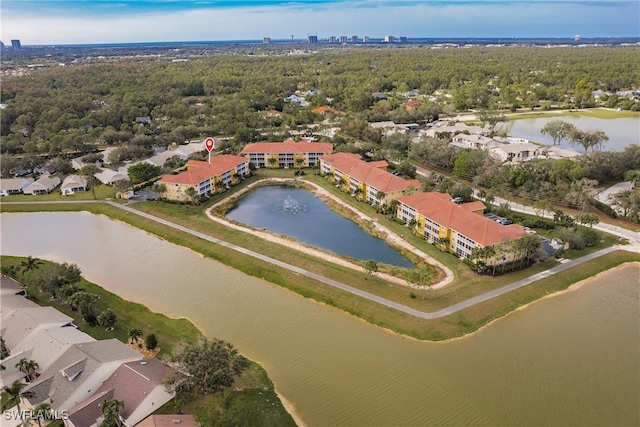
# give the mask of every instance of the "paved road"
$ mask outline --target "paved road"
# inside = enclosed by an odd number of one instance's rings
[[[630,248],[619,246],[607,248],[557,266],[508,285],[493,290],[434,312],[424,312],[353,287],[287,263],[210,236],[183,226],[138,210],[128,206],[109,201],[105,202],[112,206],[143,217],[210,242],[253,257],[304,276],[391,308],[415,317],[428,320],[441,318],[522,287],[534,282],[618,249],[626,250]],[[26,202],[36,204],[67,203],[78,203],[63,201],[61,202]],[[20,202],[12,202],[7,204],[25,204]],[[94,203],[99,201],[89,201]]]

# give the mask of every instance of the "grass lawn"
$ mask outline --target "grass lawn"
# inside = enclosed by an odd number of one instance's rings
[[[15,194],[3,197],[1,202],[21,202],[44,201],[77,201],[94,200],[93,192],[90,190],[73,194],[74,195],[64,195],[60,194],[59,190],[55,190],[49,194],[41,195],[29,195]],[[116,192],[115,188],[105,185],[99,185],[95,187],[96,199],[99,200],[103,200],[109,198],[115,198]]]
[[[605,119],[636,117],[640,117],[640,112],[634,111],[618,111],[614,109],[600,108],[594,108],[590,109],[577,110],[569,111],[565,110],[545,111],[537,111],[508,114],[506,117],[510,120],[528,118],[557,117],[560,119],[564,116],[582,116]]]
[[[248,368],[235,380],[233,385],[219,394],[201,397],[184,403],[181,407],[177,409],[174,402],[169,402],[159,409],[155,414],[173,414],[178,409],[186,413],[195,413],[204,421],[204,425],[233,425],[256,426],[295,426],[296,424],[291,416],[283,406],[265,370],[257,363],[251,362]]]
[[[391,284],[375,276],[329,263],[280,245],[253,238],[251,234],[219,226],[206,217],[203,210],[224,196],[217,196],[202,206],[194,206],[155,202],[135,203],[134,207],[207,234],[283,261],[426,312],[434,311],[547,269],[558,263],[553,259],[535,264],[527,269],[496,277],[475,274],[455,256],[442,252],[424,240],[410,234],[406,227],[376,213],[372,207],[340,191],[319,176],[308,174],[305,178],[318,183],[338,197],[376,219],[397,233],[405,235],[405,239],[451,268],[455,276],[455,281],[441,290],[417,291],[405,286]],[[429,322],[423,321],[318,282],[295,274],[243,254],[237,253],[195,237],[103,204],[62,204],[58,205],[39,205],[5,206],[11,210],[87,210],[95,213],[104,214],[155,234],[166,240],[192,249],[202,254],[246,273],[285,287],[301,295],[344,310],[375,324],[421,339],[439,340],[461,335],[478,328],[490,320],[507,312],[520,305],[540,297],[549,292],[547,286],[530,285],[522,298],[514,298],[515,293],[500,297],[469,310],[473,315],[461,314],[467,319],[460,323],[447,319]],[[259,170],[259,176],[250,178],[249,183],[267,176],[293,177],[293,171],[273,170]],[[602,271],[618,264],[614,263],[605,267],[603,263]],[[240,185],[226,193],[240,190]],[[411,298],[412,291],[417,294],[417,298]],[[617,263],[624,262],[626,255]],[[582,265],[575,270],[582,271]],[[574,254],[578,256],[587,252]]]

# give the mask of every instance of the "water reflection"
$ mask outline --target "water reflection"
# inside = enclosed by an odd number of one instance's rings
[[[334,253],[362,260],[372,259],[383,263],[412,268],[411,262],[398,251],[391,247],[387,243],[368,234],[352,221],[344,218],[331,210],[325,202],[308,190],[284,186],[267,186],[258,189],[239,200],[236,208],[227,213],[227,218],[258,228],[264,228],[271,232],[296,238],[299,242],[321,248]]]

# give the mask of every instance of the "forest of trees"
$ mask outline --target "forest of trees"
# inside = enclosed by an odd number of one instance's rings
[[[591,91],[597,89],[612,91],[640,86],[640,60],[634,48],[547,49],[529,48],[484,48],[443,50],[419,49],[322,52],[307,55],[262,57],[226,55],[174,63],[169,62],[96,65],[35,70],[23,76],[4,77],[1,94],[4,105],[1,126],[2,153],[28,155],[44,154],[54,156],[66,152],[90,153],[99,145],[131,145],[145,147],[183,142],[204,135],[227,137],[240,144],[268,137],[270,131],[285,132],[292,127],[320,120],[310,109],[329,102],[340,111],[371,121],[394,120],[398,122],[429,121],[446,112],[492,108],[593,106]],[[435,97],[415,110],[408,111],[400,94],[410,90]],[[297,90],[307,90],[316,89],[308,108],[293,107],[283,99]],[[282,111],[283,116],[274,120],[259,113],[271,109]],[[374,102],[372,92],[388,93],[388,99]],[[135,123],[137,117],[150,117],[151,124]]]
[[[544,198],[574,207],[584,206],[599,183],[620,180],[630,171],[640,169],[640,153],[636,145],[619,152],[600,152],[595,149],[606,136],[575,129],[549,128],[544,133],[583,145],[588,154],[579,158],[554,162],[542,160],[502,166],[483,152],[461,151],[449,145],[447,140],[425,139],[416,145],[403,135],[383,137],[382,132],[367,125],[371,121],[392,120],[398,123],[427,123],[441,117],[454,117],[460,111],[476,108],[487,121],[502,120],[498,113],[516,108],[587,107],[595,105],[592,90],[614,91],[640,87],[640,57],[636,48],[539,48],[529,47],[434,50],[425,48],[327,51],[291,56],[217,55],[181,62],[161,62],[105,64],[35,70],[23,76],[4,77],[1,91],[3,108],[0,143],[2,174],[7,177],[15,170],[46,166],[60,172],[70,172],[69,159],[108,146],[120,146],[111,156],[114,164],[148,155],[155,147],[182,143],[214,134],[220,139],[219,149],[237,153],[245,143],[261,140],[283,140],[293,130],[324,119],[310,110],[326,103],[342,112],[338,118],[340,133],[332,139],[336,151],[348,151],[396,160],[401,169],[412,173],[403,159],[410,152],[411,158],[488,188],[498,188],[532,200]],[[309,107],[296,107],[283,100],[292,92],[314,89]],[[404,94],[412,89],[425,96],[420,107],[408,111]],[[608,106],[636,109],[640,104],[625,99],[605,100]],[[263,113],[269,109],[283,112],[278,118]],[[374,100],[373,92],[386,93],[387,99]]]

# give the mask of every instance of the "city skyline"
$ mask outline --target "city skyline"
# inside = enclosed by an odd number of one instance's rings
[[[396,1],[363,0],[357,1],[335,0],[308,0],[293,2],[280,0],[210,1],[178,1],[84,0],[72,2],[61,0],[3,0],[0,5],[2,20],[1,40],[21,39],[23,45],[157,42],[211,40],[261,40],[266,36],[274,40],[294,38],[300,40],[317,34],[319,39],[353,35],[383,38],[389,35],[413,38],[534,38],[539,37],[572,38],[579,33],[583,37],[640,37],[640,3],[635,0],[578,0],[558,1],[538,0],[524,1],[502,0],[444,0],[428,2],[411,0]]]

